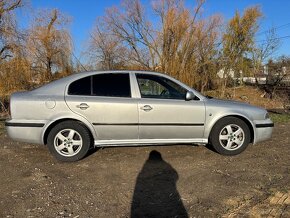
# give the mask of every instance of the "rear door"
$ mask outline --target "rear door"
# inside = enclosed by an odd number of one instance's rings
[[[187,90],[173,81],[165,77],[145,73],[136,74],[136,77],[141,97],[138,102],[139,118],[139,139],[199,139],[203,138],[205,117],[205,109],[204,102],[197,99],[196,100],[186,101],[185,97]]]
[[[70,109],[74,112],[84,117],[95,126],[94,127],[97,134],[98,139],[103,140],[138,139],[138,120],[137,101],[131,98],[131,85],[129,73],[104,73],[90,76],[80,79],[71,83],[68,88],[68,92],[65,98]]]

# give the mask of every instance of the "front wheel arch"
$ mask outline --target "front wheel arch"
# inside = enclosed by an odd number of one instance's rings
[[[239,154],[244,151],[247,147],[251,140],[251,134],[249,126],[243,120],[232,116],[228,116],[215,123],[211,132],[209,139],[209,141],[214,150],[223,155],[230,155],[230,156]]]
[[[214,125],[223,119],[225,118],[232,117],[239,119],[245,122],[247,125],[250,131],[250,143],[253,143],[254,142],[255,132],[254,134],[254,129],[250,121],[244,117],[243,116],[235,115],[227,115],[229,116],[225,116],[218,119],[212,126],[210,132],[208,136],[208,140],[210,140],[210,137],[212,133]]]

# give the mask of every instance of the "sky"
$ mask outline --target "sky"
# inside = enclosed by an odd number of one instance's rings
[[[81,52],[86,45],[86,41],[90,38],[89,34],[95,22],[97,17],[104,15],[106,9],[114,5],[116,6],[120,4],[121,0],[29,0],[30,8],[37,9],[45,8],[49,9],[56,8],[68,15],[72,17],[72,22],[70,25],[71,34],[74,41],[74,54],[82,61],[84,58]],[[228,20],[238,11],[242,12],[246,8],[250,6],[257,5],[261,7],[263,13],[263,17],[260,23],[260,30],[258,31],[258,40],[262,40],[265,38],[265,34],[259,34],[273,27],[277,27],[276,32],[278,37],[290,36],[290,15],[289,11],[290,7],[290,0],[207,0],[202,10],[203,10],[204,16],[209,16],[215,14],[220,14],[224,17],[224,21]],[[281,46],[276,53],[276,57],[283,54],[290,56],[290,37],[281,39]],[[24,28],[28,26],[31,10],[25,9],[17,13],[18,18],[20,21],[20,25]],[[195,0],[185,0],[186,6],[193,7]],[[146,6],[150,8],[151,0],[141,0]]]

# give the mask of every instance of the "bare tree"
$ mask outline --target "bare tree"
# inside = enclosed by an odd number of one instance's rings
[[[274,28],[273,28],[266,32],[266,39],[257,44],[250,52],[251,58],[253,65],[253,75],[256,79],[256,85],[257,83],[257,74],[264,71],[263,67],[268,59],[272,57],[272,56],[278,49],[280,45],[281,44],[279,39],[277,36]]]
[[[22,36],[19,31],[17,27],[17,23],[15,15],[15,10],[23,6],[23,0],[0,0],[0,96],[1,94],[0,104],[2,105],[1,109],[7,112],[6,107],[7,105],[8,95],[13,91],[25,88],[26,87],[28,78],[24,66],[27,66],[21,56],[23,50],[21,46],[22,40]]]
[[[229,76],[230,71],[233,70],[236,74],[240,72],[243,64],[244,58],[247,54],[253,50],[255,44],[254,42],[254,38],[259,26],[258,21],[262,14],[259,7],[255,6],[256,7],[250,7],[245,10],[243,15],[241,16],[239,12],[236,12],[235,16],[229,21],[226,30],[225,34],[223,36],[223,47],[224,71],[224,75],[222,86],[222,97],[224,96]]]
[[[9,93],[10,89],[15,89],[23,77],[23,71],[19,76],[18,73],[17,68],[19,68],[21,64],[16,60],[21,49],[20,34],[17,28],[17,24],[14,13],[15,10],[23,6],[22,2],[21,0],[13,1],[7,1],[2,0],[0,3],[0,91],[3,94]]]
[[[154,34],[151,23],[146,17],[145,14],[144,9],[139,0],[135,0],[131,1],[127,0],[122,2],[122,8],[121,10],[114,7],[108,9],[106,14],[103,18],[103,22],[106,23],[108,29],[113,36],[118,38],[129,50],[128,56],[130,59],[132,64],[137,64],[141,65],[145,69],[150,69],[154,68],[155,64],[155,60],[154,43],[152,34]]]
[[[158,0],[153,2],[152,7],[152,13],[157,16],[157,22],[154,26],[147,17],[144,7],[139,0],[127,1],[122,1],[122,8],[113,7],[107,10],[105,15],[98,20],[93,30],[89,51],[92,56],[98,59],[100,64],[107,69],[112,68],[119,68],[122,66],[114,63],[126,63],[127,68],[143,69],[159,71],[169,74],[187,83],[192,86],[195,85],[204,90],[208,85],[210,78],[209,72],[213,72],[213,68],[216,64],[215,58],[217,51],[217,47],[215,43],[218,37],[218,27],[221,21],[220,16],[214,16],[206,20],[201,18],[201,7],[205,4],[203,0],[198,1],[193,12],[184,6],[183,1],[177,0]]]
[[[267,67],[266,84],[260,86],[264,92],[264,97],[267,97],[271,99],[275,97],[276,96],[276,92],[279,87],[283,88],[283,85],[284,79],[290,75],[290,58],[288,57],[282,56],[275,60],[275,61],[271,59],[267,61],[269,62],[265,65]],[[287,85],[289,84],[284,84]]]
[[[197,86],[199,90],[203,93],[206,89],[212,89],[213,84],[216,78],[216,73],[218,70],[218,52],[219,46],[216,42],[217,38],[219,38],[219,28],[221,25],[221,16],[212,16],[209,20],[200,22],[200,26],[196,30],[196,38],[197,36],[196,43],[197,63],[196,67],[197,77]]]
[[[67,26],[69,22],[69,19],[56,9],[51,10],[42,10],[37,13],[37,17],[34,19],[28,32],[29,35],[27,45],[28,51],[30,54],[32,64],[33,62],[33,67],[37,72],[42,73],[42,81],[50,81],[54,73],[68,71],[70,68],[71,61],[72,43],[71,37]]]
[[[128,57],[127,50],[122,44],[119,38],[113,35],[114,34],[107,33],[101,22],[97,20],[97,23],[94,28],[90,35],[91,37],[89,41],[89,46],[87,50],[87,54],[89,55],[90,59],[92,65],[104,70],[117,69],[124,68],[126,64],[126,57]]]
[[[16,35],[17,35],[16,30],[16,23],[13,15],[13,11],[18,8],[23,6],[22,5],[22,0],[1,0],[0,3],[0,61],[10,57],[12,57],[13,49],[16,46],[14,42]]]

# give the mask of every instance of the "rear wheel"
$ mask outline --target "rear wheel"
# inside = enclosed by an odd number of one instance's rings
[[[66,121],[56,125],[50,132],[48,136],[47,142],[49,150],[53,156],[57,159],[61,161],[71,162],[76,161],[82,159],[86,155],[92,144],[92,141],[89,130],[85,126],[78,122],[74,121]]]
[[[210,138],[210,142],[216,151],[221,154],[226,155],[235,155],[239,154],[244,151],[250,142],[251,137],[249,128],[247,124],[242,120],[234,117],[226,117],[216,123],[211,132]]]

